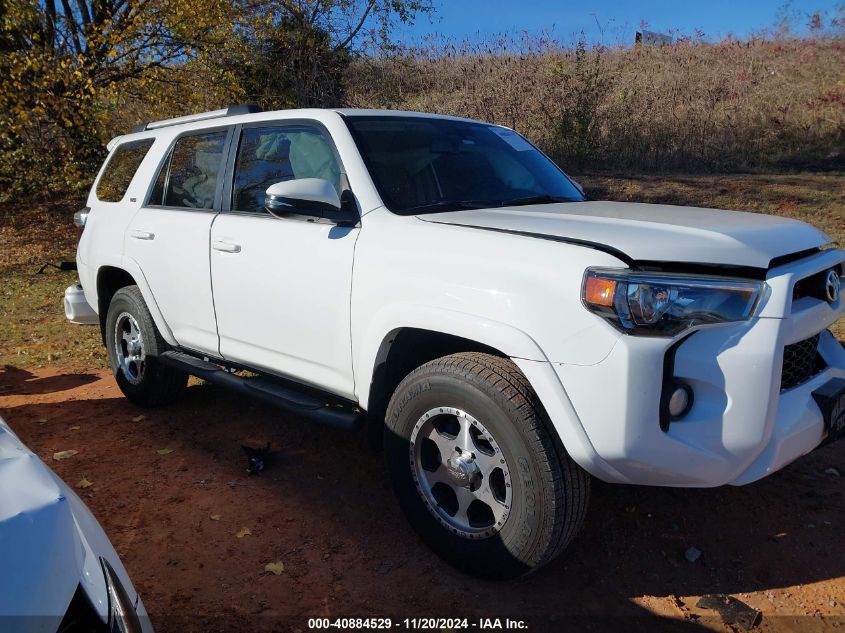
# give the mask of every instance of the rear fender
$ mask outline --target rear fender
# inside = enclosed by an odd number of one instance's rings
[[[157,303],[150,287],[140,267],[135,260],[124,256],[116,261],[101,261],[101,267],[109,266],[122,269],[132,277],[139,289],[146,303],[154,322],[162,337],[169,345],[174,346],[178,345]],[[95,307],[99,305],[95,283],[92,287],[85,287],[86,298],[91,306]],[[106,314],[99,314],[101,321],[106,318]]]

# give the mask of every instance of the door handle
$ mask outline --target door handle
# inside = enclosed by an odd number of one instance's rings
[[[133,238],[141,240],[153,240],[155,237],[154,233],[146,231],[138,230],[132,230],[130,234]]]
[[[228,242],[220,240],[215,240],[212,245],[212,248],[219,251],[229,253],[237,253],[241,252],[241,247],[239,244],[235,244]]]

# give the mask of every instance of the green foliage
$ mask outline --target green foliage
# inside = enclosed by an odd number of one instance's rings
[[[736,170],[766,167],[837,166],[845,162],[845,7],[829,20],[820,14],[809,15],[812,39],[798,39],[782,26],[773,34],[743,42],[730,39],[714,44],[684,37],[671,46],[623,48],[587,47],[582,40],[573,50],[543,36],[500,37],[473,43],[448,43],[424,49],[404,49],[390,39],[395,26],[432,12],[432,0],[0,0],[0,200],[78,198],[88,187],[103,158],[105,142],[139,122],[171,117],[248,101],[270,108],[351,106],[417,109],[501,122],[525,134],[564,165],[577,168]]]

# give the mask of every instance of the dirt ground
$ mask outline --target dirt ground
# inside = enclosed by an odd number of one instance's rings
[[[655,630],[653,614],[689,623],[692,630],[726,630],[714,612],[696,607],[699,595],[728,593],[764,612],[758,631],[845,631],[845,441],[819,450],[763,481],[741,488],[681,490],[606,485],[595,482],[586,528],[559,560],[526,579],[503,583],[479,582],[446,566],[422,544],[400,514],[384,475],[380,456],[368,450],[363,436],[316,426],[212,386],[194,385],[180,403],[162,410],[139,410],[122,398],[109,372],[48,368],[27,370],[0,368],[0,413],[25,442],[80,494],[106,530],[129,571],[158,631],[308,631],[308,618],[349,616],[526,618],[531,630],[635,630]],[[241,444],[260,445],[270,441],[275,457],[263,474],[248,476]],[[283,562],[280,576],[263,571],[269,562]],[[53,461],[55,451],[78,450],[71,459]],[[683,556],[691,546],[703,553],[693,564]],[[80,489],[83,478],[93,484]]]

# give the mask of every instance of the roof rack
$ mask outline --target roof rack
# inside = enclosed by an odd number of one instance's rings
[[[217,118],[262,112],[263,111],[257,104],[239,104],[237,105],[231,105],[226,108],[207,112],[140,124],[131,129],[131,133],[135,133],[167,127],[185,123],[194,122]]]

